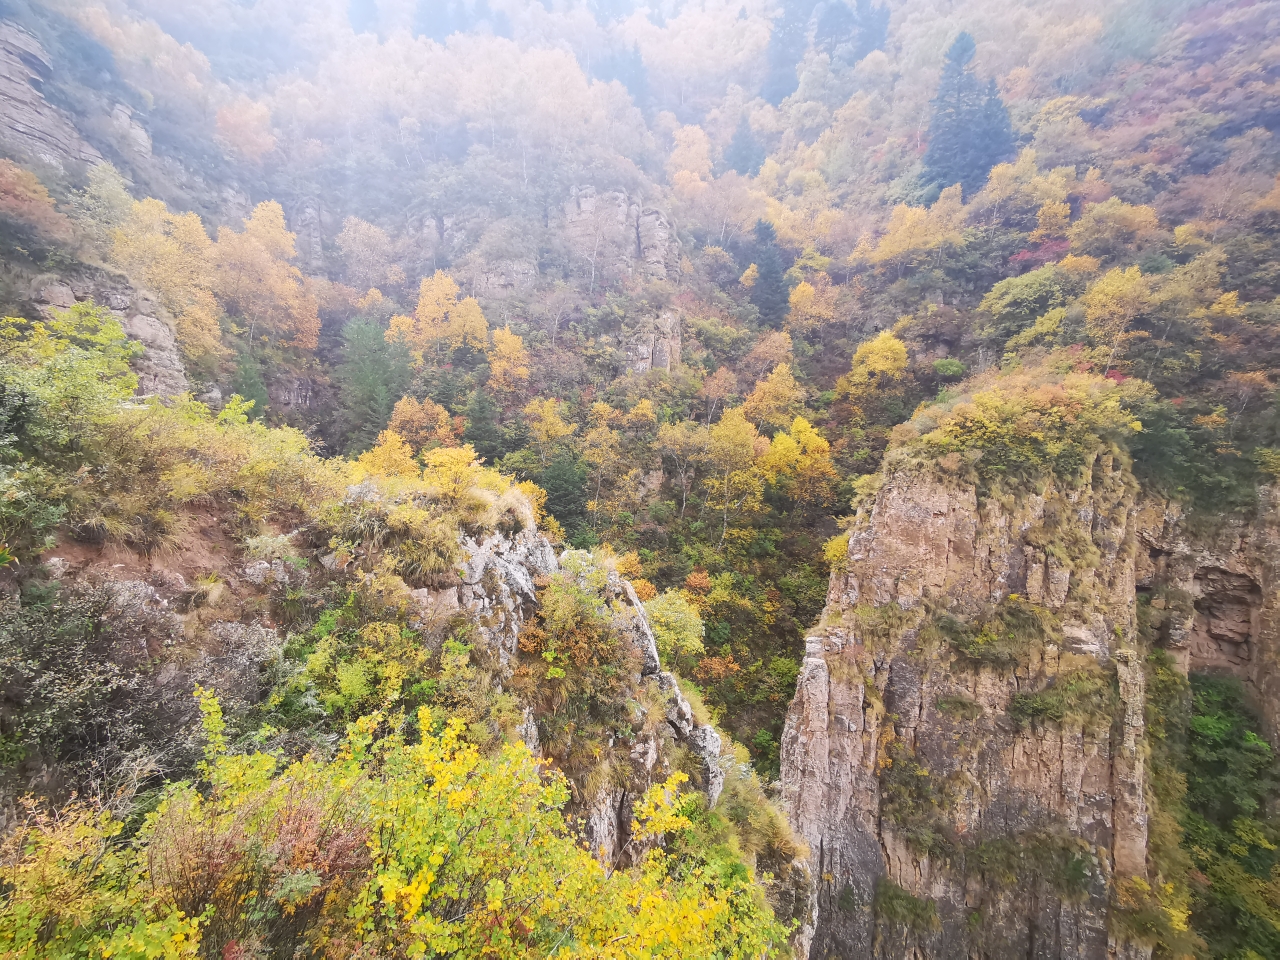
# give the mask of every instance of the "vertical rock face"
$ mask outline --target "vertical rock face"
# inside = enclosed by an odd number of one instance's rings
[[[1137,587],[1159,619],[1158,639],[1186,672],[1215,672],[1231,674],[1244,682],[1259,709],[1272,744],[1280,743],[1280,502],[1274,488],[1262,487],[1254,516],[1247,520],[1228,520],[1211,532],[1190,533],[1180,511],[1163,503],[1148,503],[1138,518],[1141,547],[1137,555]]]
[[[305,196],[290,207],[289,226],[296,236],[295,241],[298,262],[303,272],[312,275],[323,275],[326,267],[323,245],[324,226],[321,203],[317,197]]]
[[[1115,881],[1146,875],[1147,822],[1143,738],[1144,673],[1135,643],[1135,558],[1139,551],[1137,486],[1124,466],[1104,454],[1074,489],[1049,480],[1041,493],[982,499],[972,485],[905,466],[892,473],[857,516],[844,569],[834,573],[822,621],[811,634],[782,745],[782,790],[794,825],[809,845],[818,894],[798,945],[812,957],[992,957],[1085,958],[1148,956],[1149,950],[1115,940],[1107,913]],[[1094,702],[1072,700],[1081,684],[1099,692]]]
[[[666,215],[660,210],[644,206],[640,200],[620,191],[600,192],[593,187],[575,188],[563,208],[565,237],[576,254],[594,265],[598,274],[603,270],[653,279],[666,279],[674,269],[679,255],[679,241]]]
[[[99,150],[84,140],[68,116],[46,100],[39,87],[52,76],[53,66],[47,53],[36,38],[12,22],[2,21],[0,25],[0,141],[18,154],[62,170],[69,164],[100,164],[104,160]]]
[[[627,373],[644,374],[655,369],[671,372],[680,362],[682,346],[682,317],[678,310],[668,309],[642,323],[629,339]]]

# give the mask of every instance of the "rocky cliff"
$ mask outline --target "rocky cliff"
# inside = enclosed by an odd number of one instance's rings
[[[594,794],[582,788],[575,793],[590,845],[606,863],[622,859],[630,835],[633,803],[649,786],[670,774],[671,747],[677,744],[690,751],[702,769],[701,785],[714,806],[724,781],[721,738],[714,727],[699,723],[673,675],[662,670],[655,639],[643,607],[630,582],[609,570],[603,592],[616,626],[638,650],[640,670],[630,681],[636,688],[651,687],[661,711],[661,717],[638,716],[635,728],[641,732],[630,746],[630,776],[625,784],[611,782]],[[545,536],[531,529],[512,536],[497,534],[481,541],[465,540],[459,585],[438,589],[414,590],[420,624],[429,632],[458,615],[474,624],[486,647],[507,670],[517,657],[519,633],[537,606],[537,584],[561,571],[560,559]],[[522,737],[537,751],[541,748],[533,714],[526,706]]]
[[[252,559],[237,541],[235,523],[211,510],[201,510],[186,517],[186,534],[174,548],[144,556],[128,549],[64,538],[44,557],[46,577],[83,589],[100,589],[113,597],[110,616],[122,626],[123,655],[158,657],[164,665],[137,695],[180,705],[172,720],[172,740],[184,742],[187,753],[198,752],[194,731],[197,720],[189,692],[196,683],[217,690],[231,714],[251,707],[263,694],[263,678],[279,658],[287,637],[274,614],[283,599],[321,591],[331,581],[350,589],[367,575],[307,548],[307,529],[281,534],[302,557],[285,560]],[[608,570],[600,599],[610,607],[614,629],[636,648],[638,673],[627,681],[635,696],[635,721],[626,776],[611,776],[598,788],[575,782],[573,807],[593,851],[606,863],[626,863],[637,853],[629,847],[633,802],[651,785],[671,775],[676,752],[687,752],[700,771],[698,782],[714,806],[732,758],[721,759],[722,742],[714,727],[699,722],[672,674],[663,671],[645,611],[629,581]],[[480,660],[494,665],[499,688],[516,663],[520,631],[539,606],[538,587],[562,570],[559,554],[541,531],[530,528],[464,539],[452,585],[411,591],[409,617],[422,643],[436,652],[461,622],[473,626]],[[34,768],[25,772],[31,781],[0,783],[0,831],[15,813],[15,798],[35,786],[43,772]],[[535,715],[526,705],[519,734],[537,753],[541,751]],[[352,487],[349,497],[365,496],[361,487]]]
[[[1138,645],[1135,595],[1140,557],[1146,554],[1137,485],[1125,465],[1110,455],[1097,455],[1077,487],[1053,480],[1019,496],[981,497],[974,486],[915,463],[894,468],[857,514],[844,567],[834,573],[823,618],[810,637],[783,741],[783,790],[794,825],[809,845],[818,893],[799,945],[810,957],[1143,957],[1150,949],[1124,940],[1110,904],[1118,882],[1147,876],[1147,806],[1144,770],[1144,673]]]
[[[1273,487],[1262,487],[1252,517],[1227,519],[1211,531],[1190,530],[1181,510],[1162,502],[1147,502],[1137,518],[1140,547],[1136,555],[1137,591],[1152,613],[1153,641],[1170,652],[1183,671],[1227,673],[1241,680],[1257,705],[1272,743],[1280,743],[1280,500]]]
[[[86,265],[78,266],[59,275],[41,274],[23,278],[30,288],[24,303],[34,312],[48,313],[69,308],[79,301],[90,301],[106,307],[118,318],[127,336],[143,348],[132,364],[139,381],[137,391],[140,396],[178,397],[190,389],[172,326],[160,304],[149,294],[136,288],[123,276],[105,269]]]

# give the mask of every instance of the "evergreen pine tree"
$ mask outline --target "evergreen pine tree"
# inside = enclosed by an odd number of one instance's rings
[[[856,7],[852,8],[843,0],[832,0],[823,10],[817,22],[814,38],[814,49],[827,53],[833,61],[855,64],[873,51],[882,47],[887,40],[889,13],[888,7],[871,5],[870,0],[857,0]]]
[[[789,305],[789,290],[785,275],[786,269],[782,253],[776,241],[776,233],[772,225],[764,220],[758,220],[754,230],[756,243],[754,258],[758,273],[755,283],[751,290],[751,299],[758,309],[763,322],[774,327],[780,327],[785,319]]]
[[[992,167],[1012,152],[1014,141],[1008,113],[992,80],[985,88],[970,68],[977,47],[969,33],[962,33],[948,50],[929,131],[929,145],[923,162],[928,181],[943,188],[960,183],[966,195],[980,188]]]
[[[243,399],[254,403],[253,408],[247,414],[251,420],[261,420],[267,412],[269,400],[268,392],[262,374],[261,364],[250,352],[239,354],[235,373],[230,384],[231,393],[238,395]]]
[[[988,163],[982,177],[984,181],[991,168],[1006,157],[1014,152],[1016,141],[1009,112],[1000,96],[995,79],[989,79],[979,127],[982,142],[987,152]]]
[[[474,448],[477,454],[493,465],[506,451],[502,431],[497,422],[499,407],[485,391],[477,389],[470,394],[464,413],[467,423],[463,433],[463,440]]]
[[[809,20],[816,4],[815,0],[784,0],[781,18],[774,22],[767,54],[768,60],[768,73],[761,92],[761,96],[776,106],[796,90],[799,84],[796,66],[803,57],[806,49]]]
[[[581,530],[586,527],[586,508],[589,472],[587,466],[571,454],[566,453],[553,460],[536,476],[535,481],[547,494],[546,508],[563,526],[572,543]]]
[[[339,389],[336,425],[343,449],[349,454],[362,452],[372,446],[388,422],[395,403],[406,393],[411,377],[409,356],[403,345],[386,343],[381,325],[364,318],[355,318],[343,330],[344,345],[343,359],[336,373]]]
[[[853,62],[858,62],[877,49],[883,49],[887,42],[890,16],[888,5],[872,6],[870,0],[857,0],[856,13],[858,24],[858,37],[853,57]]]
[[[747,118],[743,115],[725,155],[725,160],[732,169],[745,176],[755,176],[759,171],[766,156],[764,149],[756,139]]]

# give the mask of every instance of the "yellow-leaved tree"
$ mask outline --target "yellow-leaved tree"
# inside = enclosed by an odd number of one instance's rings
[[[133,204],[123,223],[112,232],[111,261],[136,281],[155,293],[174,320],[175,332],[184,360],[203,373],[210,373],[225,353],[218,321],[220,310],[212,289],[213,271],[210,256],[212,244],[196,213],[174,214],[158,199],[146,199]]]
[[[679,773],[650,789],[636,802],[632,834],[649,848],[633,869],[606,870],[581,844],[561,813],[570,795],[564,776],[544,767],[520,741],[486,753],[464,739],[464,720],[436,718],[424,707],[417,716],[420,737],[373,737],[385,718],[377,714],[357,720],[333,760],[311,755],[290,763],[271,753],[229,753],[221,708],[211,694],[198,689],[208,745],[201,781],[171,785],[132,843],[118,842],[122,823],[81,806],[60,819],[36,819],[6,842],[0,872],[8,907],[0,917],[0,944],[11,957],[83,956],[161,958],[242,956],[244,943],[291,955],[484,958],[611,957],[755,958],[782,948],[786,935],[756,893],[752,878],[663,847],[692,829]]]
[[[419,364],[428,359],[441,359],[446,351],[468,346],[479,351],[487,351],[489,336],[488,324],[478,302],[473,298],[459,299],[460,288],[450,276],[438,270],[434,275],[421,281],[417,307],[412,317],[400,315],[392,317],[386,336],[388,342],[401,343],[408,347]]]
[[[420,400],[406,396],[395,403],[387,429],[402,437],[415,453],[433,446],[456,446],[458,442],[458,433],[447,409],[427,398]]]
[[[558,399],[550,398],[533,399],[526,405],[523,411],[542,463],[546,464],[557,444],[575,432],[578,425],[567,423],[561,416],[561,404]]]
[[[748,397],[742,409],[745,417],[764,429],[779,429],[789,424],[803,404],[804,391],[795,378],[789,364],[784,363],[776,366],[770,374],[758,384]]]
[[[966,215],[960,185],[954,185],[943,190],[935,204],[927,209],[900,204],[892,211],[886,232],[868,255],[874,265],[894,265],[900,274],[903,269],[936,255],[940,259],[946,248],[963,246],[964,240],[962,230]]]
[[[831,504],[835,497],[835,486],[839,478],[830,454],[830,445],[806,419],[796,416],[789,432],[781,431],[773,436],[768,452],[760,459],[760,468],[768,482],[795,503],[797,509],[792,514],[792,523]]]
[[[1151,296],[1150,284],[1137,266],[1124,269],[1116,268],[1104,275],[1091,286],[1083,297],[1087,328],[1091,337],[1109,349],[1105,371],[1110,370],[1118,351],[1137,334],[1131,330],[1132,323],[1149,308]]]
[[[740,407],[728,409],[720,420],[710,428],[705,459],[707,474],[704,484],[707,490],[707,507],[720,515],[722,528],[719,546],[723,547],[729,537],[731,521],[753,516],[763,510],[764,481],[756,466],[757,457],[767,444]]]
[[[251,341],[257,337],[265,337],[285,345],[313,351],[317,345],[320,323],[316,300],[305,287],[301,273],[290,261],[296,256],[295,235],[287,230],[282,207],[276,202],[263,202],[257,206],[238,233],[226,227],[220,228],[211,255],[213,266],[213,289],[229,314],[243,321]]]
[[[789,302],[790,309],[787,321],[787,329],[799,332],[806,332],[820,329],[835,319],[835,292],[831,285],[829,276],[824,273],[817,273],[812,279],[812,283],[808,280],[802,281],[791,291]]]
[[[374,447],[360,455],[356,462],[357,471],[366,476],[385,478],[417,476],[421,470],[409,444],[395,431],[389,429],[381,432]]]
[[[493,345],[489,353],[490,374],[488,384],[492,391],[500,397],[510,397],[523,389],[530,375],[529,356],[522,339],[508,327],[493,331]]]
[[[905,344],[888,330],[881,332],[874,338],[861,344],[855,353],[850,372],[838,381],[837,390],[841,393],[846,394],[855,405],[859,405],[877,392],[890,389],[901,380],[908,366],[908,354]]]

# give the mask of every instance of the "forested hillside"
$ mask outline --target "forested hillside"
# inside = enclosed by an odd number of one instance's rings
[[[1,949],[14,956],[614,956],[1083,956],[1280,957],[1278,637],[1271,636],[1273,484],[1280,473],[1280,1],[955,0],[255,0],[2,0],[0,11],[0,582]],[[1108,782],[1140,807],[1129,857],[1119,814],[1096,836],[1066,815],[1041,861],[990,829],[977,766],[938,773],[976,732],[1016,750],[1072,733],[1087,756],[1138,757]],[[1007,902],[944,892],[940,863],[964,889],[1009,890],[1028,872],[1066,876],[1034,896],[1099,918],[1036,948],[1037,923],[1006,918]],[[829,713],[863,735],[861,786],[813,780],[811,730]],[[842,826],[800,810],[819,785],[884,835],[870,860],[834,855]],[[827,654],[822,682],[862,693],[806,700],[806,684]],[[928,662],[911,697],[888,670]],[[1038,809],[1043,782],[1007,806]],[[968,534],[927,525],[965,514]],[[946,577],[916,576],[940,554]]]

